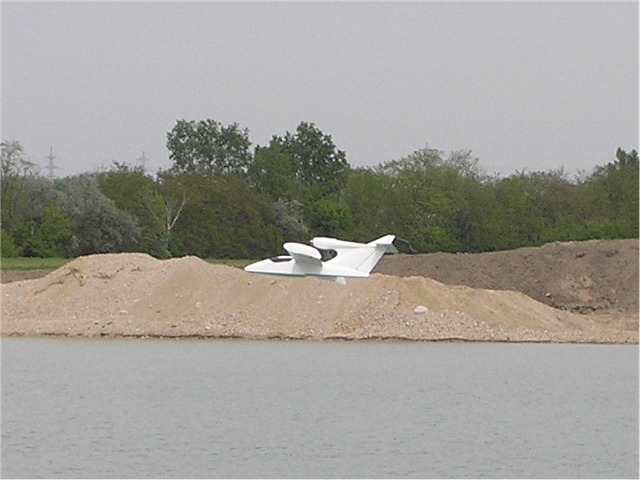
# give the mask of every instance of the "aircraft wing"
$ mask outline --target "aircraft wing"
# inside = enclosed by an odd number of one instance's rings
[[[304,268],[318,268],[322,266],[321,255],[319,251],[315,248],[307,245],[293,242],[288,242],[283,245],[283,247],[291,256],[297,264]]]

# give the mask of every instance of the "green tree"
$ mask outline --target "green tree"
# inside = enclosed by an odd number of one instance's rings
[[[44,207],[38,216],[23,223],[17,231],[16,236],[20,246],[20,255],[26,257],[39,257],[43,258],[52,257],[68,257],[72,256],[75,250],[74,239],[69,220],[64,216],[57,205],[53,204],[49,204]]]
[[[487,238],[487,209],[486,184],[491,180],[478,165],[478,159],[472,156],[470,151],[454,151],[438,165],[434,167],[434,177],[435,188],[443,193],[448,203],[448,212],[443,219],[443,225],[450,240],[450,250],[458,252],[475,252],[481,250]]]
[[[246,174],[252,160],[250,148],[251,144],[248,138],[248,130],[241,130],[237,123],[226,126],[212,119],[197,121],[178,120],[175,126],[167,135],[167,147],[170,153],[170,159],[174,162],[173,169],[177,172],[187,173],[230,174]]]
[[[273,207],[275,215],[275,221],[276,225],[282,232],[285,238],[289,241],[294,241],[303,242],[307,240],[310,231],[304,220],[304,207],[302,203],[296,200],[286,200],[282,198],[273,203]]]
[[[249,170],[249,176],[253,185],[262,193],[266,194],[274,201],[282,199],[289,200],[300,197],[300,191],[301,185],[297,175],[297,165],[292,155],[281,150],[277,144],[273,143],[268,147],[257,147],[255,153],[253,162]]]
[[[113,201],[100,190],[96,176],[89,174],[85,174],[67,178],[60,182],[58,186],[65,196],[61,209],[67,218],[69,218],[77,247],[77,254],[84,255],[98,253],[109,253],[131,251],[136,251],[139,242],[140,230],[134,217],[118,209]]]
[[[295,163],[295,170],[296,176],[302,185],[320,187],[319,190],[322,195],[339,191],[343,188],[349,166],[344,151],[337,149],[330,135],[325,134],[312,123],[301,122],[294,133],[286,132],[284,137],[273,136],[270,146],[291,156]]]
[[[28,256],[68,256],[74,252],[68,229],[68,221],[60,211],[59,206],[63,196],[54,188],[54,184],[41,176],[36,165],[24,159],[22,147],[18,141],[2,142],[2,162],[0,171],[2,175],[1,189],[2,227],[8,242],[13,242],[16,254]]]
[[[172,235],[176,224],[180,218],[184,208],[188,201],[186,188],[183,181],[183,177],[189,177],[189,174],[177,174],[171,171],[161,171],[158,173],[157,188],[162,201],[162,220],[161,253],[160,257],[167,257],[171,256],[172,247],[171,242]]]
[[[306,216],[309,219],[310,229],[314,234],[319,235],[346,238],[351,238],[353,230],[353,217],[348,205],[341,201],[336,201],[325,198],[322,198],[309,205],[309,210]]]
[[[441,152],[433,149],[425,148],[397,161],[387,162],[379,167],[379,171],[389,176],[391,180],[391,187],[387,194],[395,209],[390,226],[400,236],[408,240],[418,251],[425,252],[455,250],[456,242],[447,228],[446,222],[453,210],[451,199],[447,196],[443,187],[442,174],[444,161]]]
[[[191,174],[185,174],[180,177],[188,199],[172,233],[171,253],[178,256],[192,254],[204,258],[212,257],[223,258],[255,258],[270,254],[281,245],[282,234],[275,224],[275,215],[267,197],[254,190],[243,177],[231,175],[219,176]]]
[[[14,241],[11,235],[6,232],[0,227],[0,257],[5,258],[11,258],[17,256],[17,249]]]
[[[352,213],[353,229],[353,237],[360,239],[376,239],[385,233],[397,233],[391,231],[396,213],[396,206],[394,202],[393,179],[378,169],[368,168],[357,168],[350,171],[347,178],[344,194],[344,200]]]
[[[638,153],[634,150],[628,153],[618,147],[616,154],[616,160],[594,170],[593,174],[580,184],[580,195],[583,207],[587,212],[582,217],[586,217],[585,226],[587,238],[637,238],[639,211],[638,205],[639,183]]]
[[[99,174],[97,178],[101,191],[114,202],[116,208],[134,217],[140,228],[140,235],[136,250],[160,257],[166,257],[167,253],[164,242],[165,226],[163,221],[165,211],[162,197],[159,191],[158,184],[140,168],[130,167],[124,164],[115,163],[110,171]]]
[[[25,213],[31,206],[30,187],[33,183],[32,179],[37,178],[38,171],[36,165],[25,159],[22,145],[17,140],[11,140],[1,143],[1,153],[0,172],[1,178],[0,199],[1,217],[5,230],[11,232],[24,220]]]
[[[613,163],[608,164],[608,168],[619,170],[627,167],[634,168],[638,168],[639,160],[638,152],[635,149],[628,153],[619,146],[616,152],[616,157],[617,161]]]
[[[540,207],[543,193],[538,183],[531,180],[530,175],[524,172],[520,172],[500,180],[495,184],[493,205],[497,206],[496,213],[500,217],[492,223],[495,225],[495,239],[492,250],[503,250],[541,244],[543,236],[545,222]]]
[[[578,238],[580,219],[578,214],[577,195],[577,186],[569,180],[563,168],[535,173],[530,176],[530,181],[538,184],[538,188],[541,192],[541,197],[539,201],[539,209],[544,222],[543,232],[541,238],[542,243],[554,241],[565,241]]]

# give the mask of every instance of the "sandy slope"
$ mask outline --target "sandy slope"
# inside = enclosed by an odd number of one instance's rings
[[[593,312],[638,314],[639,272],[639,258],[638,239],[594,240],[579,242],[556,242],[537,247],[528,247],[505,251],[467,254],[436,253],[416,255],[388,255],[382,258],[375,271],[396,276],[425,276],[449,285],[465,285],[476,288],[519,291],[532,298],[551,306],[586,313]]]
[[[144,254],[110,254],[81,257],[42,278],[2,284],[2,335],[36,335],[40,334],[94,336],[106,335],[324,339],[398,338],[423,340],[522,341],[632,343],[638,342],[638,316],[626,314],[584,316],[554,309],[518,292],[475,289],[464,286],[449,286],[425,277],[399,277],[377,274],[368,279],[350,280],[346,287],[313,278],[297,279],[249,274],[236,268],[209,264],[194,257],[161,261]]]

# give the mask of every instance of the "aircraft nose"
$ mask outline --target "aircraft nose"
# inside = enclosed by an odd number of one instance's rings
[[[247,266],[244,267],[244,270],[248,272],[255,273],[256,273],[256,266],[258,262],[247,265]]]

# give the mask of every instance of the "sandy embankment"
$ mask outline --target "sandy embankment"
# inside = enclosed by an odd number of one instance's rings
[[[350,279],[346,287],[313,278],[300,279],[254,275],[235,268],[211,264],[194,257],[161,261],[144,254],[106,254],[79,258],[44,277],[2,285],[2,335],[124,336],[180,336],[252,338],[331,339],[362,339],[381,338],[434,340],[614,343],[638,343],[638,316],[629,314],[581,315],[554,309],[517,292],[475,289],[463,286],[449,286],[424,277],[399,277],[377,274],[368,279]]]

